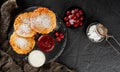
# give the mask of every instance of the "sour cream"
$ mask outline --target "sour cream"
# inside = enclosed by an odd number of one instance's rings
[[[40,67],[44,64],[46,59],[44,53],[38,50],[35,50],[31,52],[28,57],[28,61],[30,64],[31,65],[34,67]]]

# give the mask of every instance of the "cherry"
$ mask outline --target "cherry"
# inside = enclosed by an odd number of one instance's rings
[[[72,15],[69,15],[68,18],[71,19],[72,17]]]
[[[60,39],[62,38],[58,37],[57,36],[56,41],[60,42],[62,40]]]
[[[81,9],[79,12],[80,15],[83,15],[83,13]]]
[[[75,23],[79,23],[79,19],[76,19]]]
[[[73,25],[75,21],[74,19],[70,19],[69,22],[72,26]]]
[[[66,14],[69,15],[72,13],[69,11],[67,11]]]
[[[76,22],[74,25],[75,28],[79,26],[78,25]]]
[[[68,22],[66,22],[66,26],[69,27],[70,25],[70,23]]]
[[[74,15],[71,16],[72,19],[76,19],[77,17]]]
[[[71,15],[71,19],[75,18],[74,17],[74,15]]]
[[[69,20],[68,17],[64,17],[64,20],[67,21]]]
[[[55,32],[55,35],[56,37],[59,36],[59,32]]]
[[[76,8],[76,9],[73,10],[76,12],[78,12],[80,10]]]
[[[76,12],[73,10],[71,10],[71,13],[74,14]]]
[[[79,17],[80,17],[80,13],[76,13],[76,16]]]
[[[62,33],[61,32],[59,37],[62,39],[64,38],[64,34]]]
[[[83,20],[84,18],[84,16],[82,16],[81,15],[80,20]]]
[[[82,20],[81,22],[80,20],[79,25],[82,26],[83,24]]]

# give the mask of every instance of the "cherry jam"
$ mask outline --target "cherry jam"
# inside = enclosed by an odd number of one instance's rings
[[[38,46],[40,49],[41,50],[44,52],[50,52],[52,49],[53,51],[53,49],[55,45],[54,39],[50,36],[48,35],[43,35],[39,37],[38,41],[37,45],[38,43]]]

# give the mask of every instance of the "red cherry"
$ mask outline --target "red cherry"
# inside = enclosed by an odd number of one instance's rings
[[[77,28],[78,26],[77,22],[76,24],[75,22],[74,27]]]
[[[80,10],[79,13],[81,16],[83,14],[82,10]]]
[[[69,11],[67,11],[66,14],[69,15],[72,13]]]
[[[71,15],[71,19],[73,19],[77,17],[75,15]]]
[[[64,20],[67,21],[69,20],[68,17],[64,17]]]
[[[79,25],[82,26],[83,24],[82,20],[81,22],[80,20]]]
[[[80,13],[76,13],[76,16],[79,17],[80,17]]]
[[[71,19],[73,15],[69,15],[68,18]]]
[[[76,12],[78,12],[80,10],[76,8],[76,9],[73,10]]]
[[[76,12],[73,10],[71,10],[71,13],[74,14]]]
[[[55,32],[55,35],[56,37],[59,36],[59,32]]]
[[[70,25],[70,23],[68,22],[66,22],[66,26],[69,27]]]
[[[73,25],[75,21],[74,19],[70,19],[69,22],[72,26]]]
[[[64,38],[64,34],[62,33],[60,33],[60,38],[63,39]]]
[[[81,20],[77,19],[76,18],[75,23],[79,23],[79,21]]]
[[[84,18],[84,16],[82,16],[81,15],[80,20],[83,20]]]
[[[73,19],[76,19],[78,17],[74,16]]]
[[[68,18],[70,19],[74,19],[75,15],[69,15]]]
[[[62,38],[58,37],[57,36],[56,41],[60,42],[62,40],[60,39]]]

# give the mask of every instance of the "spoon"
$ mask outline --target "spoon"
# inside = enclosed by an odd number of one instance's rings
[[[105,26],[101,24],[97,24],[97,30],[99,34],[103,36],[108,43],[110,46],[111,44],[111,46],[116,52],[120,54],[120,51],[114,47],[110,41],[107,39],[112,38],[119,46],[120,48],[120,44],[117,40],[116,38],[115,40],[115,37],[111,35],[108,35],[108,30]]]

